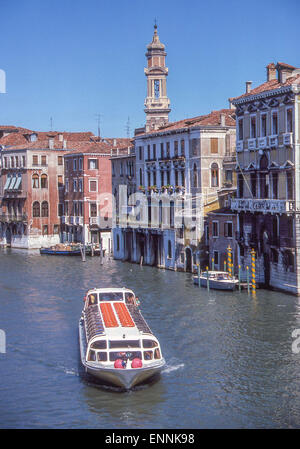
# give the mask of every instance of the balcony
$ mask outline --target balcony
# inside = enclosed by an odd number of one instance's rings
[[[0,221],[3,222],[9,223],[12,222],[27,222],[28,220],[28,218],[26,214],[21,215],[7,214],[4,214],[0,215]]]
[[[260,137],[258,140],[258,145],[259,149],[263,149],[267,147],[267,137]]]
[[[231,209],[238,212],[243,211],[269,213],[286,213],[295,211],[295,201],[291,200],[263,199],[240,199],[236,198],[231,200]]]
[[[95,228],[102,229],[111,228],[112,224],[112,219],[110,218],[106,219],[103,217],[97,216],[95,217],[90,217],[89,220],[89,224],[91,228]]]
[[[272,147],[277,147],[278,145],[278,137],[276,136],[270,136],[269,139],[269,146]]]
[[[248,139],[248,150],[255,150],[257,148],[256,139],[257,138],[250,138],[252,139]]]
[[[236,151],[239,152],[239,151],[243,151],[243,141],[237,141],[236,144]]]
[[[69,216],[61,216],[61,220],[62,224],[69,224]]]
[[[286,133],[284,134],[283,135],[283,143],[284,145],[289,146],[293,144],[293,133]]]

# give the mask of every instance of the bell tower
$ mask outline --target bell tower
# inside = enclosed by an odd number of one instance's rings
[[[166,78],[168,74],[168,69],[165,65],[165,56],[166,58],[165,46],[160,41],[157,32],[157,26],[155,23],[154,28],[154,33],[152,41],[147,47],[146,58],[147,56],[147,68],[143,69],[147,78],[147,96],[145,100],[146,126],[146,132],[157,129],[168,122],[168,117],[170,110],[170,101],[167,96],[166,85]]]

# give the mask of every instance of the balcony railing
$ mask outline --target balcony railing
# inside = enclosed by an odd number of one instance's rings
[[[289,200],[264,199],[241,199],[237,198],[235,199],[231,199],[231,209],[240,212],[240,211],[261,212],[266,213],[270,212],[279,213],[284,213],[291,212],[295,211],[295,201]]]
[[[236,144],[236,151],[239,152],[239,151],[243,151],[243,141],[237,141]]]
[[[13,214],[3,214],[1,215],[0,216],[0,221],[5,222],[27,222],[28,218],[26,214],[15,215]]]
[[[267,147],[267,137],[262,137],[258,139],[258,146],[261,150],[262,149]]]
[[[292,145],[293,141],[293,133],[287,133],[283,134],[283,144],[288,146],[291,145]]]
[[[269,136],[269,146],[272,147],[277,147],[278,145],[278,137],[276,136]]]
[[[252,139],[248,139],[248,149],[251,150],[255,150],[257,147],[256,138],[250,138]]]

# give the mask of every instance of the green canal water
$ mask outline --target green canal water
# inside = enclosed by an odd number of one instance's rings
[[[245,292],[219,292],[194,286],[190,275],[110,260],[106,260],[101,267],[99,258],[88,258],[84,264],[80,258],[42,256],[36,251],[0,250],[0,328],[6,333],[6,353],[0,353],[0,428],[151,428],[155,429],[182,428],[300,428],[300,355],[292,352],[292,332],[300,327],[300,304],[298,298],[281,293],[259,290],[255,299]],[[79,363],[78,322],[82,308],[84,294],[87,288],[96,287],[125,286],[133,289],[141,300],[141,310],[152,330],[159,339],[167,364],[160,377],[153,382],[128,392],[123,392],[94,382],[83,374]]]

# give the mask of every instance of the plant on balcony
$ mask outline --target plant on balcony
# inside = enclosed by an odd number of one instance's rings
[[[179,185],[175,186],[175,191],[178,192],[184,192],[185,188],[182,186],[177,186]]]
[[[145,193],[145,187],[142,185],[140,185],[138,189],[140,190],[138,191],[143,191],[141,192]]]

